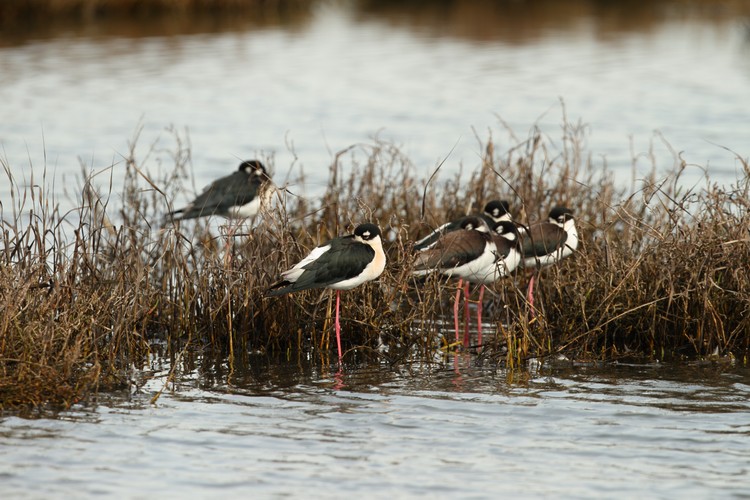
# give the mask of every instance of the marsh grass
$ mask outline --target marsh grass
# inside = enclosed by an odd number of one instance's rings
[[[3,164],[13,206],[3,206],[0,257],[0,398],[3,407],[54,402],[68,405],[96,391],[136,386],[137,374],[156,358],[167,360],[175,371],[193,365],[196,359],[225,360],[228,376],[252,354],[287,359],[314,356],[326,367],[333,361],[331,292],[315,290],[274,298],[264,297],[266,288],[313,247],[363,221],[377,222],[384,231],[388,265],[380,280],[342,294],[344,361],[376,360],[385,366],[441,362],[455,352],[450,326],[455,283],[435,275],[418,281],[410,276],[413,241],[447,219],[480,208],[487,199],[507,198],[518,221],[525,223],[544,218],[552,205],[569,205],[575,212],[582,241],[578,251],[560,265],[543,269],[533,319],[524,298],[527,275],[521,272],[492,286],[486,297],[484,345],[470,347],[482,359],[516,371],[531,357],[541,360],[563,356],[573,360],[737,358],[746,363],[750,338],[750,203],[747,160],[735,157],[743,175],[731,186],[718,186],[706,178],[704,188],[684,189],[679,177],[689,167],[675,154],[675,171],[659,180],[654,171],[627,193],[585,149],[585,126],[563,120],[561,139],[555,141],[535,130],[521,140],[505,127],[502,140],[476,138],[484,155],[476,168],[450,176],[421,176],[396,145],[377,140],[348,148],[334,155],[321,196],[312,199],[291,194],[304,186],[304,178],[290,179],[288,190],[280,190],[273,208],[251,224],[241,224],[229,238],[231,221],[193,221],[164,225],[163,215],[183,191],[190,169],[190,147],[186,137],[175,131],[167,154],[156,144],[141,157],[136,154],[137,135],[127,158],[111,167],[125,171],[122,188],[113,188],[109,170],[95,173],[85,168],[75,210],[61,214],[45,172],[22,186],[9,165]]]

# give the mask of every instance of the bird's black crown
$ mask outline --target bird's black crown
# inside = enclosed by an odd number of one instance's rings
[[[377,225],[370,223],[365,223],[359,225],[355,228],[354,235],[359,237],[363,240],[367,241],[375,238],[381,235],[381,231]]]
[[[500,221],[493,226],[493,231],[497,234],[505,237],[510,239],[514,239],[518,237],[518,229],[515,223],[508,221]]]
[[[239,167],[239,171],[243,171],[249,174],[255,173],[256,175],[263,176],[267,176],[266,168],[261,161],[257,160],[248,160],[242,162]]]
[[[472,230],[479,230],[487,225],[479,217],[473,216],[467,216],[461,220],[460,227],[461,229]]]
[[[484,213],[496,217],[509,213],[509,202],[505,200],[492,200],[485,205],[484,209]]]
[[[564,207],[558,206],[551,209],[549,214],[549,218],[557,221],[558,223],[563,224],[565,221],[573,219],[573,213],[571,209]]]

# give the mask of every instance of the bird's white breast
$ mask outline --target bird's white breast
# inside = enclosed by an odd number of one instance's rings
[[[270,204],[273,193],[273,187],[268,185],[261,187],[259,194],[249,202],[243,205],[231,207],[228,211],[229,216],[233,218],[250,218],[254,217],[259,213],[261,209],[266,207]]]
[[[347,290],[369,281],[373,280],[381,275],[385,267],[386,259],[382,246],[382,240],[379,236],[363,243],[371,246],[376,253],[373,258],[359,275],[349,279],[330,285],[329,288],[343,290]]]
[[[572,254],[577,248],[579,243],[579,239],[577,229],[575,225],[575,221],[571,219],[571,220],[566,221],[563,227],[567,233],[567,237],[564,246],[563,250],[562,257],[566,257]]]

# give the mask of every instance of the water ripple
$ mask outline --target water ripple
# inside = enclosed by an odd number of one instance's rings
[[[147,394],[116,405],[72,410],[55,419],[24,420],[13,416],[2,420],[3,482],[0,491],[11,495],[109,495],[148,496],[217,495],[220,491],[266,495],[362,496],[453,496],[484,498],[491,495],[595,497],[742,495],[747,490],[748,452],[748,373],[730,374],[708,381],[657,371],[620,370],[537,377],[525,387],[508,385],[501,371],[474,372],[475,386],[496,388],[487,392],[456,392],[454,370],[445,368],[424,379],[386,375],[390,382],[382,386],[366,385],[338,391],[325,387],[325,377],[276,391],[274,395],[255,395],[240,387],[219,392],[181,385],[180,393],[163,393],[156,406],[145,405]]]

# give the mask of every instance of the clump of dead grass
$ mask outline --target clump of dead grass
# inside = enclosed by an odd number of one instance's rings
[[[4,207],[0,253],[0,398],[3,407],[52,401],[69,404],[98,389],[126,388],[154,356],[167,358],[176,370],[186,353],[197,353],[213,361],[223,358],[230,369],[253,353],[289,357],[316,355],[327,365],[331,351],[331,293],[313,290],[278,298],[265,298],[265,288],[313,247],[363,221],[377,222],[384,231],[389,264],[379,281],[342,294],[344,342],[347,362],[371,357],[392,365],[414,361],[430,363],[450,353],[453,287],[449,280],[435,277],[417,281],[410,277],[411,242],[445,220],[476,209],[493,197],[509,200],[516,219],[525,223],[544,218],[551,205],[569,205],[577,216],[581,240],[579,251],[560,265],[543,270],[537,300],[539,309],[532,320],[523,295],[527,277],[520,273],[492,287],[481,357],[515,369],[531,356],[540,359],[562,355],[577,359],[660,358],[722,356],[746,359],[750,337],[750,227],[747,160],[736,158],[745,175],[728,188],[707,182],[704,188],[685,191],[678,179],[686,166],[678,156],[676,171],[660,181],[653,172],[632,192],[624,192],[585,149],[585,127],[564,120],[560,145],[533,129],[527,138],[478,139],[484,154],[479,167],[448,178],[421,176],[397,146],[377,140],[348,148],[334,156],[320,202],[281,192],[273,209],[253,225],[239,227],[227,247],[228,224],[204,221],[162,225],[162,216],[176,197],[189,170],[190,153],[186,138],[175,132],[169,168],[152,172],[154,149],[141,160],[133,149],[118,167],[125,170],[121,201],[95,186],[103,174],[85,173],[77,210],[60,214],[44,178],[21,190],[8,164],[3,167],[11,186],[12,208]],[[303,185],[303,177],[290,184]]]

